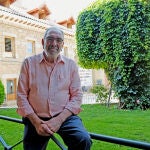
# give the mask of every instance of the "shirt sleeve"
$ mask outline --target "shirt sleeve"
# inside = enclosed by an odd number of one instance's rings
[[[70,98],[68,103],[65,108],[69,110],[74,114],[76,115],[80,113],[81,111],[82,98],[83,94],[81,88],[81,83],[80,79],[77,65],[76,65],[74,61],[71,66],[72,71],[71,72],[71,82],[69,90],[70,94]]]
[[[29,85],[29,64],[27,59],[25,59],[22,65],[19,78],[18,80],[17,93],[17,104],[18,108],[17,109],[17,113],[23,117],[24,117],[32,113],[34,113],[34,112],[32,108],[29,103],[28,98],[28,93],[30,92]]]

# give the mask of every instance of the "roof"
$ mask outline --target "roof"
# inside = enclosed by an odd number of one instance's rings
[[[14,3],[16,0],[0,0],[0,5],[8,7],[10,6],[10,4]]]
[[[28,13],[32,15],[32,14],[36,13],[40,14],[44,13],[46,16],[51,14],[51,13],[47,6],[45,4],[40,7],[38,8],[35,8],[27,12]]]
[[[66,24],[64,23],[68,24],[75,25],[75,21],[73,17],[71,17],[67,19],[62,21],[56,22],[59,24]]]
[[[10,8],[4,7],[0,5],[0,20],[3,19],[10,21],[14,21],[13,22],[22,24],[35,27],[37,28],[44,29],[48,28],[50,26],[56,26],[62,29],[65,33],[65,34],[70,35],[74,35],[74,31],[69,29],[50,20],[45,20],[36,18],[33,16],[29,14],[23,10],[14,6],[11,5]]]

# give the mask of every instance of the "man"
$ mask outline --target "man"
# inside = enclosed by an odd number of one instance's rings
[[[90,137],[88,133],[85,129],[80,118],[76,115],[81,111],[80,105],[81,106],[82,95],[79,75],[78,72],[78,68],[74,61],[60,54],[64,44],[64,33],[59,28],[51,27],[46,30],[42,43],[44,51],[40,54],[27,58],[23,62],[19,78],[17,92],[17,102],[18,108],[17,110],[18,114],[22,116],[25,124],[24,137],[23,146],[24,144],[24,150],[45,150],[51,135],[57,133],[61,136],[65,143],[68,147],[68,150],[90,150],[91,145],[91,141]]]

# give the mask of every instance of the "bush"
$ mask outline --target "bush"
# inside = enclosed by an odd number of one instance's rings
[[[104,1],[97,0],[90,6],[82,11],[78,17],[76,28],[77,52],[80,66],[87,69],[98,69],[102,68],[104,69],[111,84],[112,88],[119,100],[120,104],[120,108],[127,109],[146,109],[150,108],[150,43],[150,5],[150,0],[102,0]]]
[[[100,103],[106,103],[108,98],[108,92],[107,88],[103,85],[97,85],[93,86],[90,90],[91,92],[97,95],[97,97],[96,101]]]
[[[0,106],[4,101],[5,97],[5,93],[4,86],[1,81],[0,79]]]

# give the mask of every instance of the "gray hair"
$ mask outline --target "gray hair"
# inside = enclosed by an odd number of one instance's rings
[[[48,32],[51,31],[56,31],[61,33],[63,38],[64,38],[64,33],[60,28],[56,27],[52,26],[54,27],[50,27],[45,31],[44,38],[45,40],[45,36],[46,37]]]

